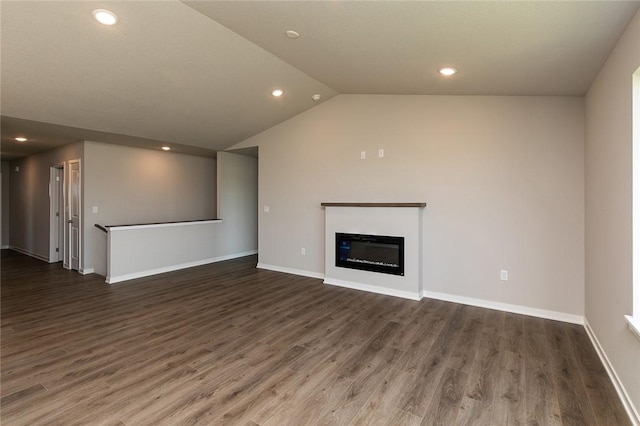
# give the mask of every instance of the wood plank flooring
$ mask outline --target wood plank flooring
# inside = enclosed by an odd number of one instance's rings
[[[630,422],[582,326],[427,299],[418,302],[323,285],[320,280],[255,269],[256,257],[249,257],[108,286],[100,276],[82,275],[3,249],[1,277],[1,424],[6,425],[181,425],[185,424],[284,425],[626,425]]]

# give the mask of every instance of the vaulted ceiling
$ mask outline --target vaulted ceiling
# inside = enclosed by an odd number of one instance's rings
[[[167,1],[1,1],[1,69],[2,159],[11,159],[36,150],[85,139],[156,148],[169,143],[175,151],[202,155],[227,148],[255,134],[340,94],[535,95],[584,95],[628,23],[640,6],[640,1],[258,1]],[[108,27],[95,22],[91,12],[101,7],[118,15],[118,24]],[[460,73],[446,79],[436,72],[441,66],[454,66]],[[12,140],[21,134],[30,139],[28,148]],[[300,33],[296,39],[285,37],[287,29]],[[277,87],[285,93],[277,99],[270,94]],[[316,102],[311,98],[318,93],[322,98]]]

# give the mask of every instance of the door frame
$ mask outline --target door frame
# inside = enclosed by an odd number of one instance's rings
[[[49,186],[50,208],[50,227],[49,250],[49,263],[64,261],[64,256],[66,240],[65,211],[65,174],[66,170],[64,161],[54,166],[50,167],[50,181]]]
[[[82,173],[81,159],[76,159],[65,161],[65,182],[64,189],[65,211],[65,240],[64,259],[63,266],[67,269],[72,269],[71,254],[71,225],[70,221],[71,215],[71,188],[72,180],[70,175],[72,163],[78,163],[79,178],[78,185],[78,204],[79,202],[78,216],[78,272],[82,274],[83,260],[83,222]]]

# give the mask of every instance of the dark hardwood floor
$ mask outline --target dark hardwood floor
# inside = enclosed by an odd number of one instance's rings
[[[255,256],[113,285],[94,275],[85,276],[3,249],[1,277],[1,424],[6,425],[175,425],[187,424],[288,425],[324,424],[341,425],[625,425],[630,423],[605,371],[581,326],[427,299],[418,302],[323,285],[320,280],[255,269]]]

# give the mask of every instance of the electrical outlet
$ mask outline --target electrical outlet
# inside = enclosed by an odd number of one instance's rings
[[[301,248],[300,251],[301,255],[304,255],[302,256],[306,255],[306,250],[305,248]]]
[[[500,279],[504,281],[507,281],[508,279],[508,270],[500,270]]]
[[[92,209],[92,213],[98,213],[98,208],[97,206],[93,206]]]
[[[366,159],[366,151],[361,151],[360,156],[361,159]]]
[[[270,210],[269,206],[264,206],[263,209],[264,213],[269,213],[270,211]]]

